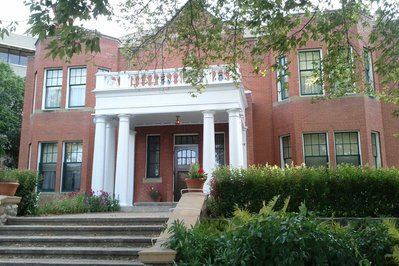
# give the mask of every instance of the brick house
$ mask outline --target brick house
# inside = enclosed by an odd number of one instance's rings
[[[341,162],[378,167],[399,166],[399,139],[393,136],[399,131],[399,120],[390,116],[396,106],[384,104],[369,95],[353,94],[337,99],[312,103],[312,96],[323,94],[323,89],[305,82],[315,67],[321,67],[320,60],[327,50],[322,44],[314,42],[277,60],[282,64],[289,60],[290,77],[283,71],[268,74],[263,77],[252,74],[250,65],[243,63],[239,65],[240,79],[236,84],[222,65],[213,65],[205,75],[206,90],[195,98],[189,95],[194,89],[183,80],[180,61],[171,54],[165,61],[164,68],[150,67],[146,70],[130,71],[119,49],[120,41],[104,35],[101,39],[101,53],[96,55],[76,55],[67,63],[58,59],[45,58],[45,43],[37,43],[35,57],[29,57],[24,107],[19,168],[37,170],[44,178],[40,188],[44,193],[95,190],[106,190],[119,198],[122,206],[129,206],[136,202],[151,201],[149,194],[150,186],[160,190],[163,201],[179,200],[179,190],[184,187],[183,179],[190,164],[198,160],[208,174],[217,166],[225,164],[234,167],[244,167],[254,164],[275,164],[282,167],[286,164],[329,165],[333,167]],[[365,49],[366,66],[365,78],[375,89],[379,91],[379,78],[373,71],[373,55]],[[282,89],[281,80],[287,80],[289,90]],[[269,55],[264,59],[272,62],[276,59]],[[279,74],[284,79],[276,79]]]

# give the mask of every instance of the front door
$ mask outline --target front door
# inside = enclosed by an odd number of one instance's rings
[[[174,162],[175,166],[174,177],[174,201],[179,201],[181,194],[181,190],[186,188],[185,179],[188,173],[191,164],[198,162],[198,144],[193,144],[195,145],[175,146],[175,153]]]

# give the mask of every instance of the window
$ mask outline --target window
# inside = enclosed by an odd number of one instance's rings
[[[367,85],[368,83],[369,89],[368,87],[369,92],[375,91],[374,90],[374,82],[372,58],[372,54],[370,50],[366,49],[364,49],[364,55],[365,73],[365,78]]]
[[[303,134],[304,144],[305,165],[309,166],[328,166],[328,153],[327,146],[326,133],[308,133]]]
[[[6,48],[0,48],[0,61],[1,61],[12,64],[22,65],[26,66],[27,64],[27,59],[28,53],[26,52],[21,51],[17,50],[13,50]]]
[[[224,137],[224,133],[216,133],[215,136],[215,160],[216,166],[221,166],[225,165],[225,152]]]
[[[147,136],[147,162],[146,177],[149,178],[160,178],[160,137],[159,135],[157,136]]]
[[[80,189],[81,172],[82,154],[82,142],[65,142],[65,150],[63,170],[62,187],[62,192],[69,191],[79,191]]]
[[[377,132],[372,132],[371,135],[372,150],[372,154],[374,162],[374,164],[376,168],[380,168],[381,166],[381,155],[380,142],[379,133]]]
[[[86,68],[84,67],[82,68],[70,68],[69,71],[69,102],[68,106],[71,107],[82,107],[85,105],[86,83]]]
[[[106,73],[110,72],[110,70],[106,68],[102,67],[100,67],[97,69],[97,73]]]
[[[58,108],[60,107],[61,98],[62,82],[62,69],[48,69],[46,72],[45,94],[45,109]]]
[[[280,101],[287,99],[289,95],[288,94],[288,77],[287,70],[288,66],[287,61],[287,57],[283,56],[278,58],[278,71],[277,75],[278,99]]]
[[[291,150],[291,145],[290,136],[283,136],[281,137],[280,138],[281,156],[281,168],[285,168],[286,165],[291,165],[292,161]]]
[[[51,192],[55,191],[56,175],[57,152],[57,143],[41,143],[41,147],[40,151],[41,151],[39,167],[39,174],[42,178],[41,182],[38,185],[38,189],[41,191],[46,191]]]
[[[336,160],[338,164],[342,163],[346,163],[356,165],[361,165],[360,157],[360,153],[358,136],[358,132],[336,132],[335,135]]]
[[[175,136],[175,145],[183,145],[198,144],[198,135],[177,135],[179,136]]]
[[[299,61],[300,83],[300,87],[301,95],[318,95],[323,94],[321,82],[322,76],[321,78],[322,73],[321,64],[321,54],[319,49],[315,51],[305,51],[299,52]],[[319,74],[316,80],[314,77],[314,73],[316,70]]]

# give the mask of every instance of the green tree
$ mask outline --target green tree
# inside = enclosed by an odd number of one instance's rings
[[[24,79],[15,74],[8,64],[6,64],[0,61],[0,157],[6,158],[5,165],[8,167],[13,168],[17,167],[19,150],[20,135],[22,116],[24,85]]]

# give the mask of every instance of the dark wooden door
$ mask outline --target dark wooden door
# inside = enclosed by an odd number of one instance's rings
[[[178,201],[181,196],[181,190],[186,188],[185,179],[188,173],[191,164],[198,162],[198,145],[192,145],[188,146],[179,146],[175,147],[174,166],[175,171],[174,172],[174,201]]]

